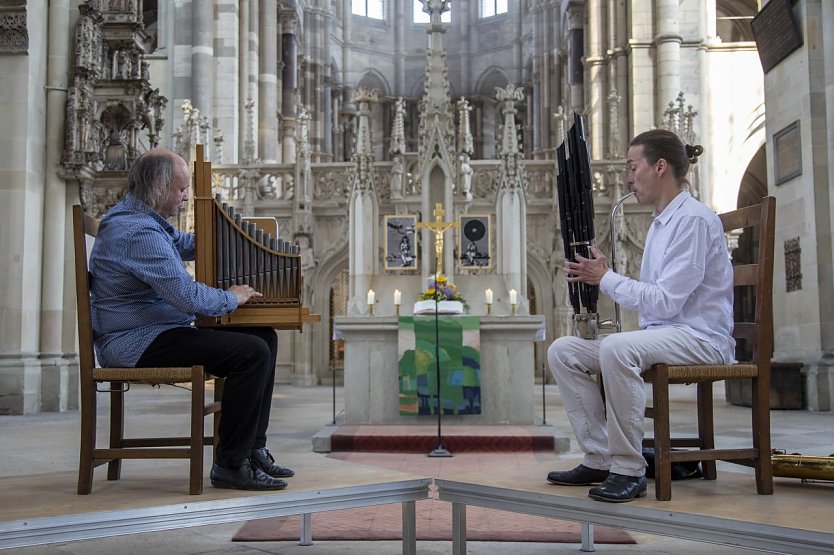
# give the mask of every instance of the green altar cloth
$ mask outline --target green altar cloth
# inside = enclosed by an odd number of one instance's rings
[[[437,403],[436,334],[436,321],[439,329],[440,347],[440,398],[443,414],[460,415],[481,413],[480,375],[480,318],[476,316],[414,316],[401,316],[399,320],[398,349],[400,393],[400,415],[436,415]]]

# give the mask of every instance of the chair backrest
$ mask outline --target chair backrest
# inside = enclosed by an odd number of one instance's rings
[[[91,310],[89,291],[89,279],[87,249],[87,236],[95,237],[98,230],[99,223],[96,219],[84,214],[81,205],[73,205],[73,236],[75,260],[75,269],[79,347],[79,365],[82,381],[92,380],[92,371],[95,365]]]
[[[773,319],[772,302],[775,226],[775,197],[764,197],[761,203],[724,213],[719,215],[725,232],[754,227],[758,235],[757,254],[756,263],[733,265],[734,286],[755,286],[755,312],[753,321],[736,321],[733,334],[736,339],[744,339],[752,352],[752,361],[760,364],[769,362],[773,352]]]

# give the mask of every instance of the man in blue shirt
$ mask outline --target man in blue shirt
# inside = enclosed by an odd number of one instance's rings
[[[570,470],[549,472],[547,478],[552,484],[572,486],[601,484],[589,490],[590,498],[608,502],[626,502],[646,495],[645,461],[642,450],[645,392],[641,371],[660,361],[670,364],[725,364],[733,361],[735,342],[731,335],[733,324],[733,275],[720,217],[687,192],[686,174],[703,150],[700,146],[685,145],[676,134],[666,130],[656,129],[639,134],[631,141],[627,156],[627,183],[640,204],[654,206],[654,219],[647,235],[639,280],[632,279],[608,269],[603,253],[592,246],[592,258],[577,256],[575,262],[566,262],[567,281],[594,285],[620,305],[638,311],[640,330],[613,334],[600,339],[588,340],[567,336],[555,340],[548,350],[548,361],[559,388],[572,429],[584,456],[582,464]],[[606,393],[604,401],[595,377],[602,374]]]
[[[228,313],[260,294],[247,285],[235,285],[226,290],[217,289],[196,281],[185,269],[183,260],[194,260],[196,236],[176,230],[167,220],[177,214],[187,203],[190,180],[188,163],[172,151],[158,147],[145,153],[137,160],[128,177],[127,195],[102,219],[90,258],[91,298],[94,337],[98,360],[105,367],[157,367],[203,365],[208,373],[226,378],[215,461],[211,471],[211,482],[215,487],[255,490],[276,490],[288,486],[283,478],[293,476],[294,472],[275,463],[266,446],[266,431],[269,419],[277,353],[277,336],[271,328],[232,328],[200,329],[192,325],[197,314],[216,316]]]

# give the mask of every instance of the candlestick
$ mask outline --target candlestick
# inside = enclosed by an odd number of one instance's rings
[[[375,301],[375,293],[374,291],[369,289],[367,296],[367,301],[369,313],[369,315],[373,315],[373,309]]]

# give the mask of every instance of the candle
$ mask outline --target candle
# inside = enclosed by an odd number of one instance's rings
[[[372,290],[368,290],[367,299],[367,304],[372,306],[375,302],[375,292]]]
[[[401,303],[401,291],[395,288],[394,293],[394,305],[399,306]]]
[[[510,289],[509,292],[509,298],[510,304],[517,304],[517,291],[514,289]]]
[[[493,292],[491,289],[487,288],[485,291],[485,303],[488,304],[492,304],[493,302]]]

